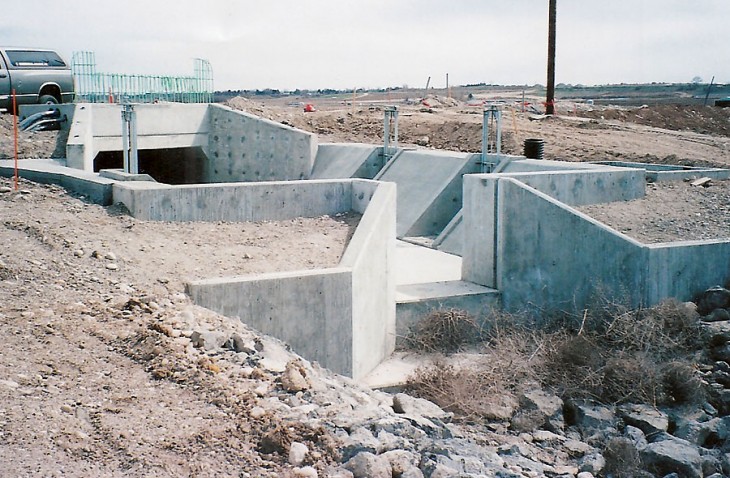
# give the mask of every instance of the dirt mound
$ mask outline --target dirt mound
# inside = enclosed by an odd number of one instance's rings
[[[581,116],[598,119],[615,120],[677,131],[691,131],[702,134],[721,136],[730,136],[730,109],[719,108],[711,106],[703,106],[657,105],[630,109],[616,108],[579,112]]]
[[[65,157],[65,139],[59,131],[27,132],[19,131],[18,155],[20,159],[55,158],[60,158]],[[14,158],[14,123],[15,117],[10,114],[0,114],[0,160]]]

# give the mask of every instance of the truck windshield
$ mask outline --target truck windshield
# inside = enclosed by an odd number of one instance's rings
[[[65,67],[66,65],[62,59],[53,51],[39,51],[17,50],[7,50],[6,53],[11,65],[17,67]]]

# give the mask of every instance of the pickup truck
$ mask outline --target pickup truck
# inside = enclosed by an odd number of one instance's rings
[[[56,52],[50,50],[27,48],[0,47],[0,109],[12,110],[12,100],[11,93],[14,88],[18,104],[52,104],[73,102],[74,96],[74,82],[70,67],[66,63]]]

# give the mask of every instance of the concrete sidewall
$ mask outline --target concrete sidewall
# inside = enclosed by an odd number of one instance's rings
[[[530,310],[543,312],[561,310],[579,311],[588,306],[597,294],[635,306],[651,306],[668,297],[689,300],[698,292],[714,285],[724,283],[730,276],[730,241],[698,241],[645,245],[608,227],[547,195],[516,180],[495,175],[465,177],[464,239],[463,279],[501,290],[504,308],[510,311]]]

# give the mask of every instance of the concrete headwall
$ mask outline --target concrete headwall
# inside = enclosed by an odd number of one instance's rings
[[[313,217],[350,210],[352,204],[351,181],[323,180],[319,181],[289,181],[261,183],[238,183],[172,186],[156,183],[126,182],[114,184],[114,201],[124,203],[134,217],[147,220],[172,221],[246,221],[279,220],[301,217]]]
[[[184,104],[167,103],[163,104],[134,104],[137,122],[138,140],[138,149],[153,149],[199,147],[207,152],[209,124],[207,104]],[[76,106],[66,148],[67,166],[93,172],[93,160],[100,151],[122,151],[122,106],[117,104],[99,104],[81,103]]]
[[[210,128],[207,151],[209,161],[203,182],[274,181],[309,179],[312,170],[317,149],[316,135],[224,106],[210,104]]]
[[[730,275],[730,241],[705,241],[644,245],[610,228],[543,193],[510,178],[502,178],[494,176],[469,176],[465,181],[463,279],[501,290],[504,308],[508,310],[579,310],[585,307],[597,292],[636,305],[650,306],[667,297],[689,300],[698,292],[718,283],[724,283]]]
[[[317,147],[315,135],[220,105],[167,103],[163,104],[135,104],[139,150],[148,150],[199,147],[208,159],[197,182],[203,183],[257,181],[296,180],[310,178]],[[115,104],[77,104],[75,110],[66,147],[67,166],[93,172],[95,156],[101,151],[122,151],[122,106]]]
[[[357,379],[365,375],[392,353],[395,343],[395,287],[392,264],[395,245],[395,185],[365,180],[344,181],[310,181],[298,182],[303,194],[298,202],[310,203],[306,196],[315,198],[323,194],[323,186],[329,186],[328,194],[330,203],[339,205],[339,209],[317,214],[331,214],[352,210],[364,214],[337,268],[209,279],[188,283],[187,291],[196,303],[229,316],[236,316],[254,328],[288,342],[296,352],[333,370]],[[229,187],[249,189],[262,186],[276,194],[279,189],[288,195],[290,183],[248,183]],[[279,217],[299,217],[301,212],[295,203],[285,202]]]

